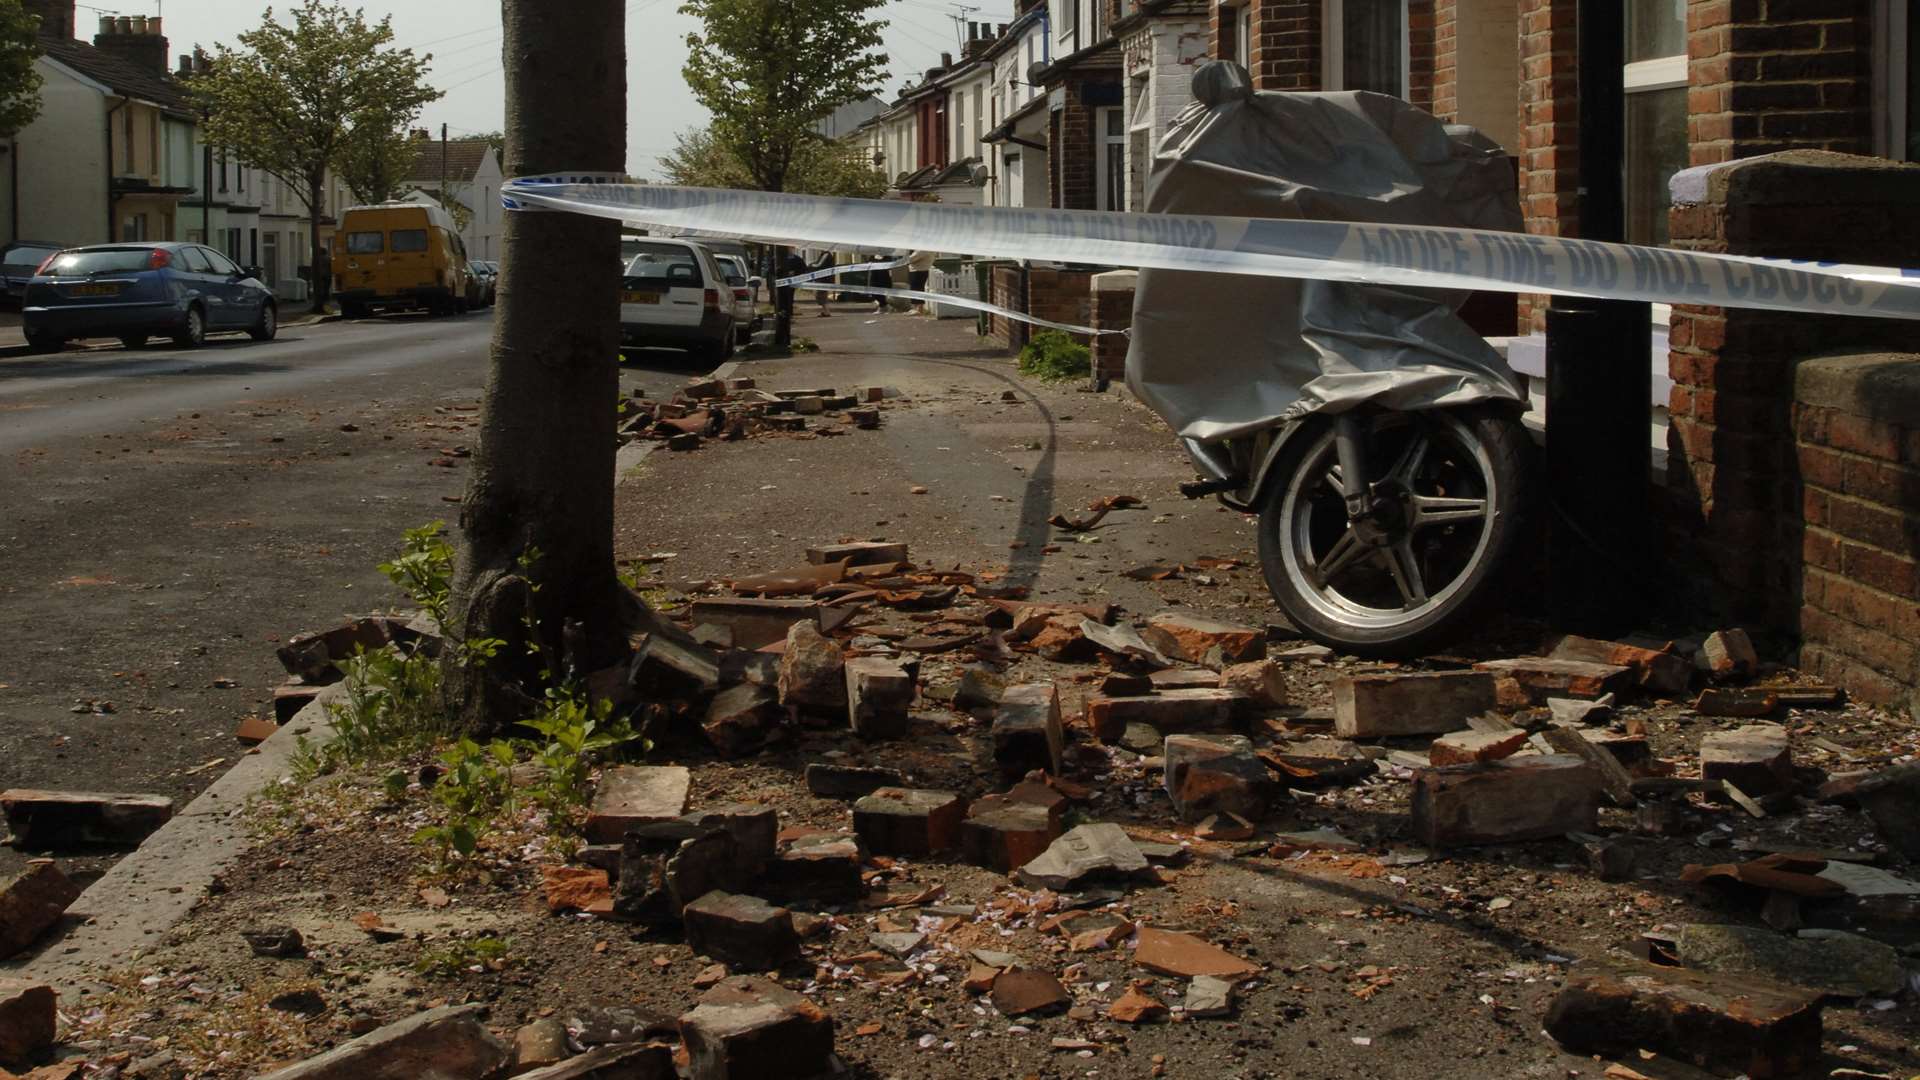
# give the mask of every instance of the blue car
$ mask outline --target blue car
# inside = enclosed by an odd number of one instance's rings
[[[151,336],[164,336],[183,348],[196,348],[213,332],[242,331],[261,341],[273,339],[277,331],[276,297],[251,268],[242,268],[214,249],[190,243],[120,243],[68,249],[47,260],[26,287],[21,319],[29,347],[38,352],[57,352],[69,339],[117,336],[127,348],[141,348]]]

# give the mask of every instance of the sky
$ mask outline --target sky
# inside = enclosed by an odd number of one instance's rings
[[[447,95],[425,109],[419,124],[437,133],[443,122],[455,137],[499,130],[504,124],[504,82],[499,60],[500,32],[499,5],[491,0],[343,0],[349,7],[362,6],[370,20],[391,14],[397,45],[433,55],[430,83]],[[681,73],[687,54],[685,38],[698,21],[678,13],[679,0],[627,0],[629,170],[636,176],[658,178],[657,157],[672,150],[676,133],[704,124],[708,116],[686,88]],[[174,56],[217,43],[236,44],[236,33],[259,24],[270,0],[81,0],[77,18],[81,34],[89,39],[100,14],[164,16],[164,30]],[[963,6],[938,0],[890,0],[880,14],[891,23],[884,33],[890,64],[880,95],[890,99],[913,75],[937,64],[941,51],[959,52],[953,18]],[[968,0],[964,17],[975,21],[1010,22],[1015,0]]]

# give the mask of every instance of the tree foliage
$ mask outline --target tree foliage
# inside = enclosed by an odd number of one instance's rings
[[[0,0],[0,135],[9,135],[17,132],[35,119],[39,114],[41,77],[34,67],[34,61],[40,54],[36,41],[39,19],[25,10],[21,0]]]
[[[410,139],[408,122],[388,114],[367,112],[354,120],[331,161],[335,174],[346,184],[354,201],[364,204],[384,202],[395,196],[412,163],[416,148]]]
[[[680,12],[700,18],[704,28],[688,36],[689,57],[683,73],[696,98],[713,116],[710,138],[734,157],[757,190],[787,191],[797,165],[817,150],[819,139],[814,127],[839,107],[866,97],[888,76],[880,31],[888,24],[868,16],[886,0],[686,0]]]
[[[795,193],[828,196],[878,198],[886,191],[885,175],[858,159],[858,153],[838,143],[817,136],[798,147],[783,190]],[[658,160],[668,183],[688,186],[753,189],[759,186],[747,166],[706,127],[679,133],[674,152]]]
[[[209,143],[227,148],[241,160],[283,179],[309,211],[311,244],[317,253],[327,168],[337,165],[352,132],[361,124],[409,125],[425,105],[443,96],[423,82],[431,56],[392,46],[391,18],[369,25],[362,10],[316,0],[300,0],[283,24],[269,6],[258,28],[238,34],[239,48],[217,44],[210,69],[189,79],[189,90],[206,115],[205,130]],[[316,282],[316,291],[324,298],[325,282]]]

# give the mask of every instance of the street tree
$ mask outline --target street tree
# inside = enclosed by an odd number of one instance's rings
[[[457,641],[501,641],[490,662],[450,662],[444,684],[450,705],[468,731],[500,732],[519,719],[556,677],[599,670],[628,654],[628,628],[646,611],[619,580],[612,555],[620,277],[605,271],[619,260],[620,222],[574,214],[513,212],[505,220],[506,267],[495,318],[479,443],[460,515],[462,536],[448,628]],[[561,172],[616,177],[624,173],[627,111],[624,38],[625,0],[503,0],[507,173],[516,176]]]
[[[21,0],[0,0],[0,135],[12,135],[33,121],[39,114],[41,77],[33,65],[40,53],[36,43],[39,18],[25,10]]]
[[[738,159],[758,191],[788,192],[790,178],[806,147],[817,141],[816,125],[842,106],[865,98],[887,77],[887,58],[881,50],[885,21],[871,17],[887,0],[687,0],[679,10],[700,20],[702,29],[688,35],[689,56],[682,72],[695,97],[712,114],[712,138]],[[784,346],[790,338],[790,311],[783,307],[776,322],[775,343]]]
[[[377,111],[368,111],[355,118],[336,151],[332,165],[336,175],[344,182],[355,202],[366,204],[383,202],[393,197],[404,179],[415,155],[415,148],[409,137],[410,121]]]
[[[410,49],[394,48],[390,17],[369,25],[363,11],[317,0],[300,0],[283,24],[268,7],[258,28],[238,34],[239,47],[216,45],[210,69],[189,79],[190,90],[206,116],[207,141],[231,150],[238,158],[283,180],[304,204],[310,220],[310,249],[320,267],[320,220],[327,210],[324,200],[326,175],[357,125],[367,121],[407,125],[425,105],[443,96],[424,82],[431,55],[415,55]],[[315,303],[324,302],[330,282],[315,273]]]
[[[786,180],[787,192],[825,196],[879,198],[886,189],[885,175],[834,140],[817,137],[799,148]],[[666,180],[675,185],[728,188],[752,188],[755,184],[745,165],[705,127],[683,132],[676,136],[676,150],[658,160]]]

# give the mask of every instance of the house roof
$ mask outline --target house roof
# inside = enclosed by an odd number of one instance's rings
[[[74,39],[64,39],[49,35],[41,35],[36,44],[47,57],[107,87],[117,94],[150,102],[180,116],[191,118],[194,113],[180,83],[167,73],[147,69],[117,54]]]
[[[491,150],[491,142],[482,138],[448,140],[445,146],[445,176],[454,181],[471,181]],[[442,142],[430,139],[418,141],[413,160],[404,178],[405,182],[438,184],[443,174]]]

